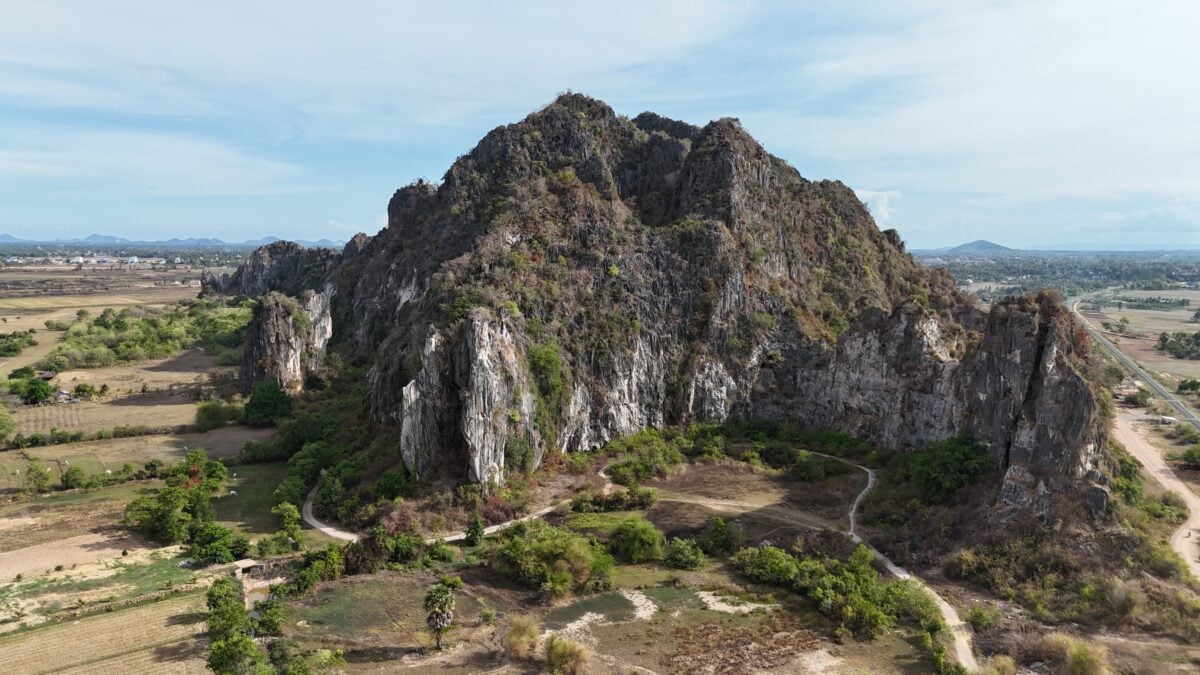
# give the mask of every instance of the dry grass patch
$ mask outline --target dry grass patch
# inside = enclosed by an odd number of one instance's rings
[[[64,672],[94,673],[113,672],[129,675],[145,673],[175,673],[204,672],[204,659],[197,649],[203,647],[204,617],[204,598],[202,594],[194,594],[17,634],[0,638],[0,672],[30,675]]]
[[[176,428],[194,424],[197,405],[190,392],[153,392],[148,394],[132,396],[104,402],[84,402],[72,404],[54,404],[35,406],[22,406],[15,410],[13,415],[18,427],[17,432],[27,436],[34,433],[48,434],[52,429],[90,433],[112,429],[118,426],[146,426],[154,429],[165,428]]]
[[[520,660],[532,660],[536,655],[540,632],[540,626],[536,618],[528,616],[514,616],[509,621],[507,630],[502,640],[502,646],[506,655],[511,659]]]

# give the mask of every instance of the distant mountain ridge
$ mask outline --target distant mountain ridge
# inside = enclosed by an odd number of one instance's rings
[[[77,244],[198,247],[236,246],[254,249],[281,240],[277,237],[271,236],[240,242],[229,242],[215,238],[173,238],[166,240],[133,240],[115,235],[92,234],[82,238],[76,238],[47,240],[18,238],[8,234],[0,234],[0,243],[21,244]],[[311,248],[340,248],[346,243],[323,238],[315,241],[295,240],[299,244]]]
[[[980,239],[950,248],[947,252],[954,253],[988,253],[1008,251],[1013,251],[1014,249],[986,240]]]

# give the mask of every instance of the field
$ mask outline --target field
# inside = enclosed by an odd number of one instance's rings
[[[1089,317],[1097,327],[1101,321],[1116,323],[1128,318],[1130,331],[1137,335],[1127,336],[1110,336],[1119,347],[1148,370],[1157,374],[1164,374],[1169,383],[1182,378],[1200,378],[1200,361],[1177,359],[1156,349],[1158,336],[1164,332],[1200,332],[1200,324],[1191,321],[1194,314],[1200,307],[1200,290],[1173,290],[1169,291],[1121,291],[1119,295],[1129,297],[1162,297],[1176,299],[1187,299],[1192,302],[1187,308],[1167,311],[1136,309],[1123,309],[1119,312],[1116,307],[1107,307],[1101,312],[1090,312]]]
[[[203,594],[191,594],[117,612],[84,618],[77,621],[0,638],[0,672],[30,675],[45,673],[120,673],[127,675],[146,673],[206,673],[203,614],[204,600]]]
[[[21,434],[47,433],[51,430],[95,432],[120,425],[177,426],[194,422],[195,405],[189,392],[170,390],[191,387],[207,379],[207,372],[218,370],[214,357],[192,350],[173,358],[89,371],[67,371],[52,382],[62,389],[72,390],[76,384],[87,383],[97,387],[107,383],[112,391],[112,398],[101,402],[31,406],[14,405],[13,412]],[[38,344],[25,350],[18,356],[0,359],[0,376],[20,367],[34,365],[63,340],[64,332],[45,330],[46,320],[70,320],[81,308],[96,314],[108,307],[119,308],[136,305],[161,306],[196,296],[196,289],[184,286],[154,286],[152,281],[144,280],[131,285],[127,283],[118,290],[75,295],[44,294],[27,297],[0,297],[0,331],[35,329]],[[6,273],[0,273],[0,285],[6,282]]]
[[[113,396],[119,397],[125,394],[193,387],[207,382],[211,373],[230,373],[234,368],[218,366],[214,356],[200,349],[190,349],[170,358],[104,368],[61,371],[55,381],[61,388],[72,390],[77,384],[86,383],[98,389],[103,385],[108,385]]]
[[[145,394],[138,394],[105,401],[21,406],[12,414],[17,424],[17,432],[26,435],[37,433],[46,434],[56,429],[60,431],[80,431],[90,434],[120,426],[145,426],[155,428],[174,428],[194,423],[197,405],[192,392],[152,392]]]

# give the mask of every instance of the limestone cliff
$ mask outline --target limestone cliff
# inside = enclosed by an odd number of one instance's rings
[[[420,476],[443,472],[477,481],[502,481],[506,470],[539,463],[546,452],[587,450],[647,426],[744,416],[768,417],[845,430],[891,447],[915,447],[965,431],[988,444],[1005,476],[998,512],[1044,511],[1052,498],[1087,477],[1103,438],[1095,400],[1076,363],[1087,356],[1086,342],[1060,303],[1046,296],[1004,302],[985,314],[957,292],[949,275],[917,266],[894,231],[880,232],[852,190],[837,182],[806,180],[793,168],[765,151],[732,119],[697,127],[645,113],[631,120],[586,97],[568,94],[519,123],[495,129],[450,168],[440,185],[418,182],[396,192],[388,207],[388,226],[373,238],[356,237],[341,255],[321,257],[277,244],[254,256],[238,273],[212,286],[222,292],[281,291],[293,296],[319,334],[303,334],[289,305],[268,294],[256,314],[243,378],[271,376],[287,384],[302,382],[305,363],[327,345],[367,364],[373,418],[393,428],[404,463]]]

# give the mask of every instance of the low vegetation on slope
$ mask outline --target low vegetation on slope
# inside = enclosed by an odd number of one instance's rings
[[[85,310],[80,310],[75,320],[65,327],[66,335],[61,343],[37,364],[40,369],[57,372],[77,368],[100,368],[122,363],[169,357],[188,347],[202,346],[216,353],[221,364],[230,365],[238,363],[245,331],[251,317],[251,308],[244,303],[227,306],[210,301],[195,301],[182,303],[163,310],[135,307],[118,310],[106,309],[97,316],[92,316]]]

